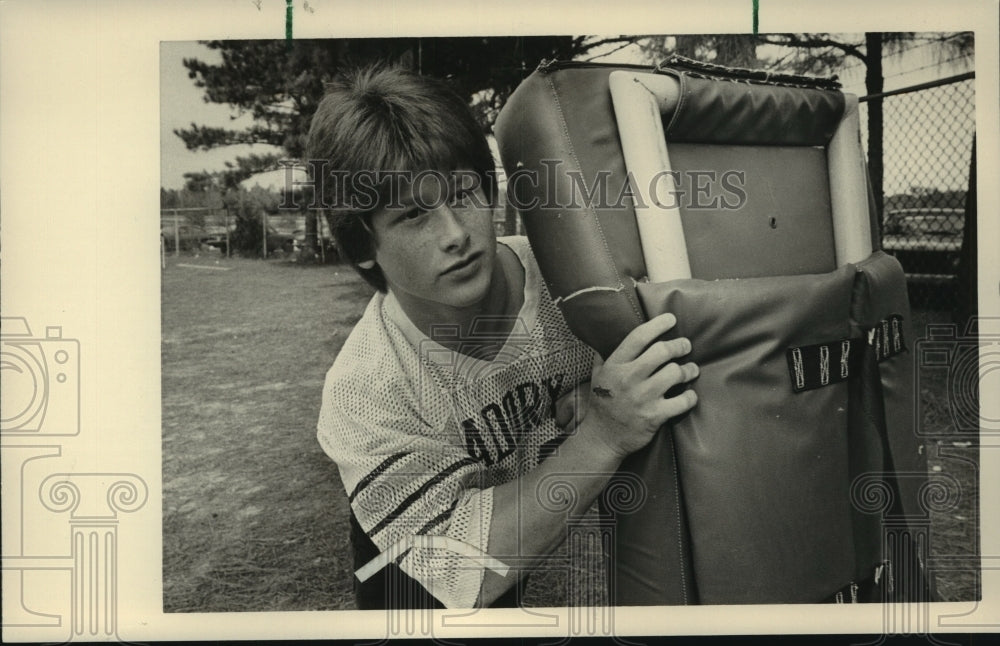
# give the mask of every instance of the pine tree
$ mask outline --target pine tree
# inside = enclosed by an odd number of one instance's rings
[[[311,119],[324,92],[324,85],[342,68],[379,61],[402,64],[424,74],[446,79],[461,96],[467,97],[487,133],[508,95],[543,58],[571,59],[594,47],[619,40],[630,42],[627,37],[597,40],[585,37],[549,36],[539,37],[392,38],[273,41],[207,41],[203,44],[221,54],[221,63],[209,63],[193,58],[183,62],[196,86],[204,89],[204,101],[232,106],[234,118],[250,113],[254,124],[244,129],[210,127],[193,123],[189,128],[174,130],[189,150],[207,150],[235,144],[268,144],[280,147],[283,153],[238,157],[219,174],[190,173],[185,176],[190,189],[203,190],[206,182],[231,191],[252,174],[276,168],[280,159],[301,160]],[[306,244],[314,249],[317,241],[315,212],[306,211]]]

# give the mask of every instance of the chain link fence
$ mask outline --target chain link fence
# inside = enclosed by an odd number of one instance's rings
[[[879,186],[877,174],[881,166],[881,240],[884,251],[897,257],[906,272],[912,299],[916,304],[930,309],[947,310],[955,306],[954,297],[966,220],[965,214],[975,122],[974,75],[970,73],[862,98],[862,128],[868,128],[868,113],[878,103],[883,109],[883,152],[881,164],[869,154],[869,166],[875,174],[873,185]],[[863,133],[863,140],[867,145],[867,133]]]
[[[226,208],[188,207],[161,209],[160,218],[161,251],[165,254],[176,255],[214,250],[224,255],[228,254],[230,237],[234,223]]]
[[[282,213],[272,214],[262,213],[258,224],[254,224],[254,240],[250,247],[245,239],[241,241],[237,239],[237,217],[226,208],[189,207],[160,209],[160,234],[162,263],[165,267],[167,257],[213,254],[223,257],[235,256],[276,258],[296,260],[305,247],[307,238],[305,216],[301,213]],[[317,262],[325,262],[332,253],[331,261],[337,261],[336,252],[328,228],[323,218],[318,218],[316,236],[313,244]]]

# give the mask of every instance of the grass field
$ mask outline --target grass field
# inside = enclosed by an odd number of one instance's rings
[[[164,608],[165,612],[197,612],[348,609],[353,607],[346,499],[335,467],[319,448],[314,436],[324,375],[372,292],[346,266],[300,266],[290,262],[202,257],[168,258],[162,281],[163,510]],[[943,399],[944,377],[936,373],[921,382],[929,422],[940,436],[927,449],[932,466],[953,477],[962,490],[957,505],[932,516],[932,567],[978,553],[977,445],[955,444],[949,430],[949,415]],[[555,573],[532,578],[526,602],[538,606],[566,605],[565,574]],[[951,566],[938,579],[939,592],[947,600],[972,599],[978,594],[975,573]]]
[[[164,603],[166,611],[210,611],[329,609],[350,607],[353,602],[346,523],[346,502],[336,469],[314,439],[323,377],[370,293],[352,274],[337,267],[301,267],[290,263],[180,257],[180,263],[208,265],[210,270],[177,266],[171,258],[162,278],[162,347],[164,527]]]

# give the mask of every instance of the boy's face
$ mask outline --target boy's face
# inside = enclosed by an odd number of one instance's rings
[[[451,176],[436,174],[417,175],[412,183],[401,182],[398,202],[402,208],[384,207],[376,211],[371,219],[375,240],[375,260],[385,276],[389,288],[404,306],[422,308],[429,314],[438,312],[441,305],[457,308],[469,307],[481,302],[488,294],[493,276],[496,242],[492,221],[492,212],[481,189],[461,191],[454,185],[462,183]]]

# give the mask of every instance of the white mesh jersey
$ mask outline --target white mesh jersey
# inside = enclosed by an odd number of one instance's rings
[[[513,330],[507,338],[485,339],[498,352],[491,362],[451,351],[426,337],[405,317],[393,295],[375,294],[327,374],[317,436],[325,452],[336,462],[353,511],[365,531],[382,552],[411,535],[445,535],[487,552],[494,487],[527,473],[554,450],[566,435],[555,423],[555,401],[590,376],[593,352],[570,332],[543,283],[526,238],[500,238],[520,259],[525,278],[524,302]],[[406,550],[397,561],[403,571],[423,584],[446,608],[475,606],[484,570],[474,561],[441,548],[418,547]]]

